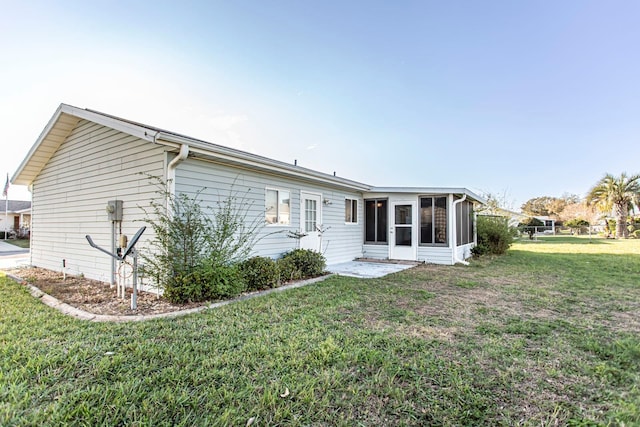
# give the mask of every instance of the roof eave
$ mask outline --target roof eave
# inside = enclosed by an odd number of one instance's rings
[[[374,193],[385,193],[408,194],[459,194],[463,195],[466,194],[468,198],[472,199],[477,202],[485,205],[487,200],[466,188],[460,187],[373,187],[367,192]]]

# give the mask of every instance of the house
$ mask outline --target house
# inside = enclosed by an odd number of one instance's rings
[[[544,228],[540,227],[539,230],[541,231],[545,234],[555,234],[555,224],[556,220],[553,218],[549,216],[535,216],[535,218],[539,220],[544,224]]]
[[[238,193],[250,206],[248,217],[260,220],[260,240],[253,249],[255,254],[276,258],[297,247],[323,251],[329,265],[362,257],[382,259],[412,260],[451,265],[469,257],[475,241],[474,206],[484,200],[466,188],[400,187],[377,187],[200,140],[99,112],[61,104],[11,179],[14,184],[28,185],[32,191],[33,209],[31,255],[32,265],[60,271],[65,264],[66,271],[105,281],[112,281],[113,273],[110,258],[90,248],[84,236],[89,234],[99,246],[109,248],[118,232],[131,236],[142,226],[152,201],[158,198],[157,189],[146,175],[160,177],[170,182],[170,192],[195,195],[199,190],[203,205],[213,205],[220,200]],[[111,221],[105,209],[108,203],[121,200],[121,221]],[[149,227],[138,245],[145,246],[153,236]],[[290,238],[292,232],[301,238]]]
[[[7,232],[11,235],[20,236],[27,236],[29,232],[31,217],[31,201],[4,200],[0,202],[0,232]]]

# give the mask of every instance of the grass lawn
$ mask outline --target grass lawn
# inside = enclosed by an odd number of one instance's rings
[[[0,277],[0,425],[375,425],[519,425],[542,426],[640,425],[640,240],[616,241],[571,237],[550,237],[516,243],[505,257],[473,262],[470,267],[422,266],[381,279],[361,280],[336,276],[318,284],[250,300],[182,318],[127,324],[97,324],[70,319],[36,301],[20,285]]]
[[[8,239],[6,240],[2,240],[5,242],[21,248],[30,248],[30,240],[28,239]]]

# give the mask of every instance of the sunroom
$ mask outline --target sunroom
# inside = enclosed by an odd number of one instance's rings
[[[363,257],[376,259],[407,260],[450,265],[463,262],[471,256],[471,249],[476,245],[475,214],[475,206],[484,203],[483,198],[464,188],[410,188],[375,188],[364,194],[364,232]]]

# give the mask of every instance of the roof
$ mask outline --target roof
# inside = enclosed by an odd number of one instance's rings
[[[203,158],[226,164],[237,165],[274,173],[309,181],[365,192],[416,193],[445,194],[466,194],[469,198],[485,204],[484,199],[465,188],[396,187],[374,187],[370,185],[344,178],[332,175],[220,145],[148,125],[92,110],[80,108],[61,103],[12,177],[11,182],[18,185],[30,185],[80,121],[85,120],[106,126],[154,144],[159,144],[169,147],[176,152],[185,144],[189,146],[189,156]]]
[[[190,156],[212,159],[224,163],[247,166],[252,168],[286,175],[303,179],[361,191],[367,190],[370,186],[366,184],[298,166],[190,137],[177,133],[88,109],[83,109],[65,104],[61,104],[56,111],[12,177],[11,182],[18,185],[30,185],[78,123],[82,119],[104,125],[155,144],[160,144],[174,148],[177,153],[181,145],[186,144],[190,147]]]
[[[369,192],[374,193],[385,193],[408,194],[422,194],[426,195],[429,194],[433,195],[438,194],[455,194],[466,195],[468,198],[483,204],[487,201],[482,197],[465,188],[457,187],[371,187]]]
[[[14,213],[25,213],[31,209],[31,201],[8,200],[6,207],[7,212]],[[5,207],[5,203],[0,202],[0,211],[3,211]]]

